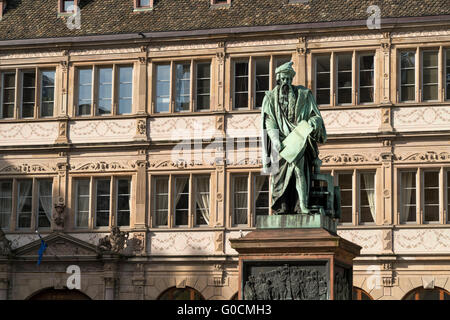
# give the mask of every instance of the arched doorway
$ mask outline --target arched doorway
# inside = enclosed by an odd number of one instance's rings
[[[48,288],[40,291],[30,296],[27,300],[91,300],[87,295],[78,290],[74,289],[66,289],[68,288],[60,289]]]
[[[182,288],[171,287],[163,292],[158,298],[157,300],[205,300],[203,296],[196,290],[190,287]]]
[[[422,287],[420,287],[412,290],[406,294],[402,300],[450,300],[450,293],[444,289],[436,287],[433,289],[426,289]]]
[[[355,300],[373,300],[373,298],[365,291],[359,288],[355,287],[353,287],[353,295],[352,299]]]

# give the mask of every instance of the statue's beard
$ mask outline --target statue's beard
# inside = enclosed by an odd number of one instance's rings
[[[283,94],[286,95],[289,93],[289,87],[291,87],[287,84],[283,84],[281,89],[282,89]]]

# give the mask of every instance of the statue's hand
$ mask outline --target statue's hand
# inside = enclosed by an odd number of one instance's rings
[[[273,140],[272,143],[273,147],[275,151],[280,152],[282,148],[281,143],[277,140]]]
[[[317,126],[316,122],[314,118],[310,118],[308,121],[308,123],[313,129],[313,131],[316,131],[317,127]]]

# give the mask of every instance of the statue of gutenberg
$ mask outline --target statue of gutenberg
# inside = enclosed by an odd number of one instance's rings
[[[311,213],[308,207],[308,200],[313,170],[318,170],[321,162],[318,158],[318,143],[325,143],[327,136],[323,120],[312,93],[309,89],[302,86],[293,86],[292,82],[295,72],[292,67],[293,62],[289,62],[282,65],[275,70],[277,83],[276,87],[272,91],[267,91],[263,101],[261,114],[263,150],[263,172],[268,173],[273,164],[270,156],[274,151],[279,153],[278,172],[271,172],[272,202],[273,214]],[[288,156],[282,154],[287,152]]]

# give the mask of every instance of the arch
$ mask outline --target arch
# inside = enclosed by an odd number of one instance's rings
[[[442,288],[438,287],[434,287],[433,289],[426,289],[423,287],[418,287],[408,292],[402,299],[403,300],[450,300],[450,293],[446,290]]]
[[[193,288],[189,287],[181,288],[172,287],[167,289],[158,296],[157,300],[205,300],[205,299],[201,294],[200,292]]]
[[[356,287],[353,287],[353,291],[352,289],[353,295],[352,300],[374,300],[373,297],[364,290],[360,288]]]
[[[73,289],[68,289],[66,286],[62,289],[56,289],[51,287],[49,288],[45,288],[34,293],[29,296],[26,300],[93,300],[89,296],[79,290]]]

